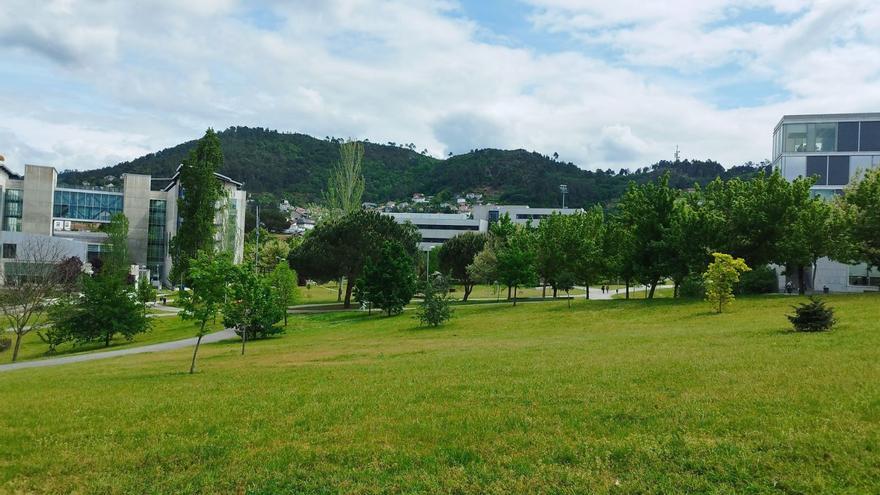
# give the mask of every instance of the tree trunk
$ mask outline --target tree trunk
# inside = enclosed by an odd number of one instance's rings
[[[649,299],[653,299],[655,291],[658,282],[656,279],[651,281],[650,292],[648,298]]]
[[[13,351],[12,362],[16,362],[19,353],[21,340],[23,335],[19,332],[14,332],[16,333],[16,337],[14,349]]]
[[[340,277],[337,282],[338,282],[338,287],[337,302],[341,302],[342,300],[342,289],[343,279],[344,278]]]
[[[558,292],[558,288],[554,286],[553,289],[553,298],[556,299],[557,297]]]
[[[348,309],[351,305],[351,296],[353,288],[353,277],[349,276],[346,283],[346,288],[344,302],[344,308]]]
[[[585,299],[589,300],[590,299],[589,286],[589,281],[585,281]]]
[[[105,334],[105,347],[109,347],[112,335],[112,333],[109,333],[109,332]]]
[[[194,351],[191,363],[190,374],[194,374],[197,353],[199,349],[200,343],[204,330],[205,322],[202,323]]]
[[[473,289],[473,284],[464,284],[464,294],[462,302],[467,302],[468,299]]]
[[[546,282],[543,283],[542,292],[542,299],[545,298],[546,298],[546,290],[547,286]]]
[[[507,300],[510,300],[511,298],[511,287],[509,284],[507,287]]]
[[[247,329],[246,327],[241,329],[242,333],[242,340],[241,355],[243,356],[245,353],[245,346],[247,339]]]
[[[816,290],[816,278],[818,263],[818,259],[814,259],[812,265],[812,272],[811,276],[812,280],[812,286],[815,293]]]
[[[799,285],[798,291],[799,295],[805,295],[805,269],[804,265],[800,264],[797,266]]]
[[[285,327],[287,326],[288,322],[288,310],[287,306],[285,306],[284,311],[284,323]]]
[[[516,306],[517,302],[517,286],[514,286],[513,289],[513,306]]]
[[[678,298],[679,296],[679,292],[680,282],[677,280],[675,280],[674,283],[674,289],[673,298]]]
[[[627,279],[625,282],[625,299],[628,300],[630,299],[630,281]]]

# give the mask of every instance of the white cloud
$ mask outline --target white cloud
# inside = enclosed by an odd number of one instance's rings
[[[713,158],[727,165],[769,157],[771,129],[783,113],[875,110],[880,102],[880,9],[867,1],[826,2],[709,0],[681,2],[534,0],[534,29],[575,40],[583,49],[550,51],[495,44],[476,21],[464,19],[457,3],[446,1],[310,0],[262,5],[271,9],[272,28],[249,18],[255,2],[233,1],[95,3],[75,0],[56,1],[41,9],[24,0],[10,0],[0,5],[0,63],[0,147],[9,164],[43,161],[59,167],[93,168],[110,164],[197,137],[207,126],[255,125],[307,133],[416,144],[439,156],[485,146],[532,149],[589,168],[640,167],[670,156],[678,144],[686,157]],[[727,78],[735,85],[754,78],[776,86],[781,96],[765,101],[719,109],[710,94]],[[775,12],[773,22],[743,17],[767,5]],[[733,75],[706,75],[723,67],[735,67]]]

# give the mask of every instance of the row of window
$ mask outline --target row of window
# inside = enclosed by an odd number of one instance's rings
[[[478,231],[480,226],[476,225],[451,225],[429,224],[415,224],[416,227],[421,230],[450,230],[473,231]]]
[[[799,123],[785,124],[775,132],[773,144],[773,157],[777,157],[783,153],[811,152],[880,151],[880,121],[866,121],[862,122]]]
[[[113,214],[123,212],[123,196],[120,194],[104,193],[96,191],[84,191],[56,190],[54,194],[53,217],[75,219],[99,221],[109,221]]]
[[[164,263],[167,251],[166,214],[166,200],[150,200],[149,208],[148,223],[147,265],[151,272],[151,278],[158,279],[164,272]]]

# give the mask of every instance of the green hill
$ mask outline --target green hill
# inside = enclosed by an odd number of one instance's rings
[[[366,183],[365,200],[377,202],[407,198],[414,192],[429,194],[446,193],[450,195],[474,191],[485,193],[488,197],[503,202],[528,204],[534,206],[556,206],[559,202],[558,184],[567,184],[569,188],[568,205],[578,207],[610,202],[619,197],[630,180],[644,183],[667,171],[671,174],[671,185],[682,188],[692,187],[694,183],[705,183],[717,177],[751,176],[760,169],[750,164],[726,170],[715,161],[661,162],[632,172],[594,171],[584,170],[571,163],[562,163],[542,154],[520,150],[482,149],[440,160],[417,152],[414,145],[380,144],[366,142],[364,164]],[[225,158],[222,173],[244,182],[248,190],[255,193],[270,193],[279,199],[285,198],[299,204],[320,199],[330,171],[338,158],[338,138],[318,139],[304,134],[286,133],[260,128],[232,127],[219,133]],[[102,184],[108,175],[117,177],[126,172],[151,174],[155,177],[169,177],[195,144],[194,140],[109,167],[86,171],[63,171],[60,180],[72,184]]]

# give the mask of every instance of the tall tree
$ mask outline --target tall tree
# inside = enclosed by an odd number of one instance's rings
[[[360,276],[367,260],[377,255],[384,241],[397,241],[406,254],[414,260],[417,253],[417,245],[421,237],[415,226],[409,223],[399,225],[392,217],[373,211],[357,210],[334,220],[328,220],[320,223],[304,237],[303,243],[290,253],[289,259],[292,267],[300,274],[308,278],[319,281],[326,281],[344,277],[348,280],[344,300],[345,307],[350,307],[354,283]]]
[[[244,355],[246,342],[282,332],[284,328],[279,328],[277,324],[283,319],[286,312],[286,307],[280,299],[278,291],[272,285],[272,280],[255,272],[253,265],[239,265],[233,270],[227,300],[223,308],[223,324],[232,328],[242,339],[241,355]]]
[[[284,307],[284,325],[287,326],[288,318],[288,306],[295,304],[297,297],[297,273],[291,269],[285,258],[285,261],[278,263],[270,275],[270,282],[278,297],[279,303]]]
[[[477,254],[482,251],[486,244],[486,234],[471,232],[466,232],[455,236],[441,245],[438,254],[439,264],[442,272],[449,275],[463,285],[464,294],[462,300],[466,302],[471,293],[476,282],[469,274],[467,268],[474,260]]]
[[[325,200],[326,205],[329,209],[337,211],[341,214],[353,212],[361,208],[363,194],[365,186],[365,182],[362,171],[362,164],[364,152],[363,142],[349,140],[339,145],[340,158],[328,182],[328,188]]]
[[[383,242],[375,255],[367,259],[361,276],[357,282],[357,289],[358,299],[382,310],[389,316],[400,313],[413,297],[416,289],[414,262],[399,241],[389,240]]]
[[[787,266],[794,268],[797,274],[799,294],[803,295],[806,291],[805,266],[812,266],[812,282],[813,290],[819,258],[831,255],[836,246],[834,217],[831,205],[819,197],[813,197],[809,191],[813,180],[796,180],[791,185],[790,190],[788,215],[784,219],[784,232],[779,243],[782,258]]]
[[[549,284],[553,290],[553,296],[556,297],[558,285],[557,280],[560,274],[569,270],[568,259],[576,247],[570,243],[571,239],[566,236],[566,230],[570,228],[571,220],[566,216],[554,213],[540,222],[535,231],[535,267],[542,286],[542,296],[546,296],[546,288]]]
[[[608,272],[608,265],[604,250],[605,228],[604,214],[601,207],[597,206],[586,211],[571,215],[566,219],[569,225],[566,231],[565,240],[558,248],[567,251],[570,262],[565,264],[565,269],[587,288],[585,298],[589,298],[589,285]]]
[[[509,236],[505,244],[497,250],[497,272],[500,281],[513,289],[513,306],[517,303],[518,287],[531,285],[536,282],[537,275],[535,269],[535,256],[533,234],[529,228],[518,228],[513,235]]]
[[[172,239],[169,250],[173,260],[172,280],[179,281],[188,279],[188,271],[190,260],[195,258],[200,251],[214,252],[216,227],[215,222],[217,203],[223,196],[222,186],[214,175],[223,164],[223,155],[219,139],[213,129],[209,128],[183,163],[180,170],[179,183],[182,193],[178,200],[178,207],[180,222],[177,235]]]
[[[236,268],[232,264],[231,256],[227,253],[216,253],[201,251],[192,261],[189,268],[190,291],[182,291],[179,302],[182,309],[179,315],[185,320],[193,320],[197,323],[196,342],[191,363],[190,374],[194,373],[196,368],[196,359],[201,340],[205,336],[208,321],[215,319],[226,299],[229,283]]]

